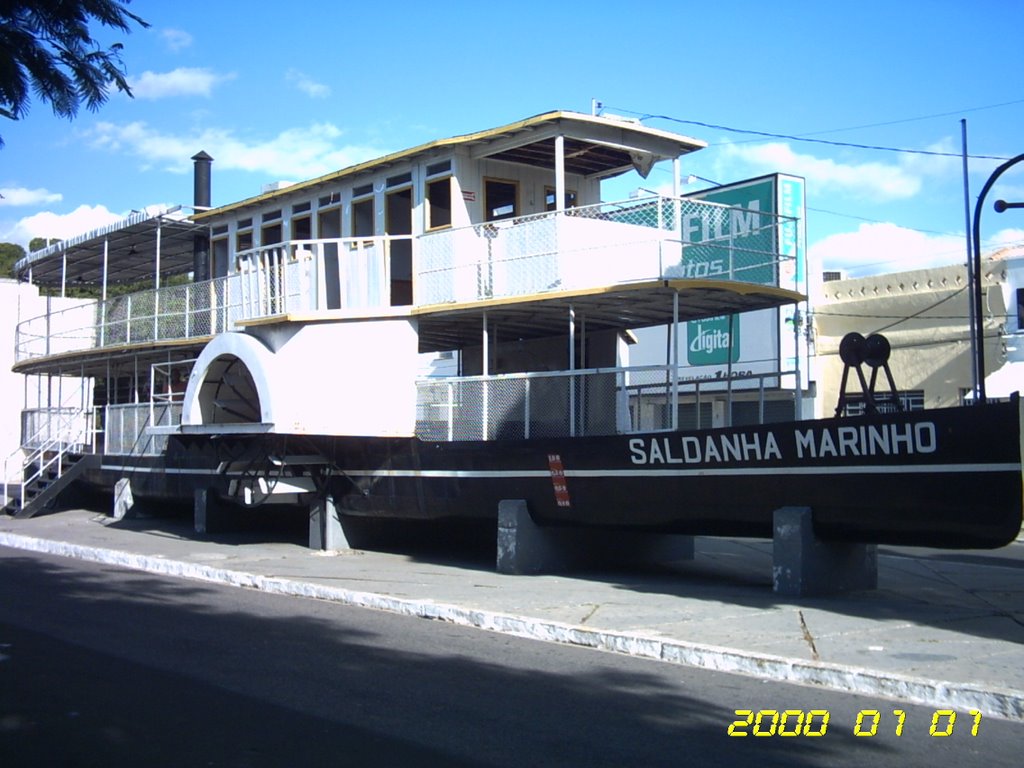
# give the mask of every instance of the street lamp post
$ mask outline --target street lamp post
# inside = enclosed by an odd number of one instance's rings
[[[1007,170],[1018,163],[1024,161],[1024,154],[1020,154],[999,166],[991,175],[980,192],[974,211],[972,233],[973,257],[971,268],[971,274],[974,302],[973,334],[976,342],[975,347],[976,360],[975,365],[976,374],[975,391],[976,404],[982,405],[986,404],[984,354],[984,327],[982,307],[982,283],[980,232],[980,221],[982,208],[987,194],[997,179]],[[1008,203],[999,199],[994,205],[994,209],[1000,213],[1010,208],[1024,208],[1024,203]]]

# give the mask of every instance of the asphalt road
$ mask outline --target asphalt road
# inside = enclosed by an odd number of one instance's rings
[[[419,766],[823,766],[984,766],[1017,764],[1023,725],[957,713],[956,721],[932,708],[775,683],[535,641],[368,610],[148,575],[111,567],[0,548],[0,766],[54,765],[137,766]],[[875,735],[853,735],[860,711],[860,732],[871,733],[878,712]]]

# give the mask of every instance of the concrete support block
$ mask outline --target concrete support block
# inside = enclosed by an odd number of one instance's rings
[[[773,570],[773,592],[790,597],[821,596],[853,590],[875,589],[877,585],[877,546],[872,544],[830,542],[819,539],[814,535],[811,509],[806,507],[786,507],[774,511]]]
[[[237,530],[244,522],[244,513],[232,505],[221,502],[215,491],[207,488],[196,488],[194,492],[194,529],[196,533],[206,534],[231,532]]]
[[[194,490],[194,529],[196,533],[208,533],[209,516],[210,508],[213,504],[212,500],[210,496],[212,492],[208,489],[204,488],[198,488]]]
[[[693,559],[694,553],[693,537],[628,531],[541,527],[534,522],[524,500],[504,500],[499,503],[497,538],[497,569],[500,574],[530,574],[560,571],[580,567],[617,566]]]
[[[118,520],[124,519],[134,505],[134,501],[131,487],[130,478],[121,478],[115,483],[114,492],[113,510],[112,513],[113,517]]]
[[[333,497],[329,495],[318,495],[310,505],[309,516],[309,545],[310,549],[326,551],[350,550],[350,545]]]

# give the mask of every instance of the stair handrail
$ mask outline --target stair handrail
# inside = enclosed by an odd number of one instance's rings
[[[66,420],[58,421],[57,437],[52,437],[38,445],[25,454],[26,446],[32,443],[45,429],[49,430],[52,425],[47,423],[45,427],[39,427],[33,435],[4,459],[3,474],[3,493],[4,505],[11,501],[10,491],[12,487],[17,488],[20,503],[24,504],[25,487],[42,476],[45,471],[57,463],[57,478],[63,474],[63,458],[76,446],[80,446],[84,449],[91,447],[84,439],[89,431],[88,422],[93,409],[69,409],[71,413]],[[63,436],[64,427],[72,425],[73,421],[82,416],[86,423],[75,437],[81,438],[65,440]],[[17,482],[9,482],[9,471],[10,461],[22,453]],[[37,469],[26,477],[26,469],[37,464]],[[55,453],[48,460],[44,458],[47,453]]]

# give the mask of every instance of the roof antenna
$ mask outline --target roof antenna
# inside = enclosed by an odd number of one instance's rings
[[[604,108],[604,106],[602,102],[596,99],[592,98],[592,116],[598,116]]]

